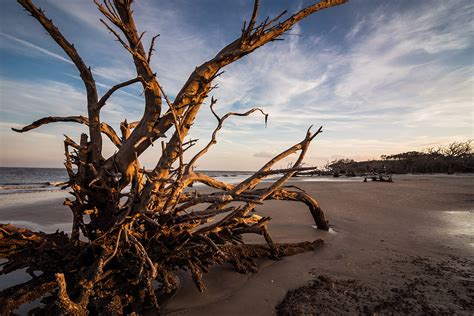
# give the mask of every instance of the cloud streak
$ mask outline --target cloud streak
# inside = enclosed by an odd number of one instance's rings
[[[53,52],[32,43],[27,41],[5,33],[4,32],[0,32],[0,36],[1,36],[11,41],[13,41],[20,44],[25,48],[33,49],[34,51],[39,52],[45,55],[61,61],[69,64],[73,64],[73,62],[66,58]],[[22,48],[22,52],[26,54],[31,54],[31,51]],[[4,40],[5,41],[0,41],[0,43],[3,43],[2,46],[7,45],[8,41]]]

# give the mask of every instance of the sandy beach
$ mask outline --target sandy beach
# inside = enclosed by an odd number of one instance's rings
[[[178,272],[181,283],[180,288],[164,307],[167,315],[245,315],[300,314],[342,314],[367,313],[436,314],[442,313],[468,315],[474,312],[474,179],[471,175],[407,175],[394,177],[394,183],[384,183],[297,181],[293,183],[306,191],[318,200],[330,222],[331,230],[327,232],[314,229],[311,216],[303,203],[271,201],[256,209],[259,214],[272,217],[269,228],[275,242],[293,242],[307,240],[324,239],[325,243],[321,249],[276,261],[268,260],[261,261],[258,274],[240,275],[227,266],[215,267],[205,276],[206,292],[200,294],[186,272]],[[70,211],[61,204],[66,192],[1,195],[0,210],[0,222],[53,232],[57,229],[67,229],[71,218]],[[1,277],[2,288],[19,279],[18,275]],[[275,307],[284,300],[287,292],[308,285],[289,295],[278,311]],[[247,242],[264,242],[259,236],[252,236]]]

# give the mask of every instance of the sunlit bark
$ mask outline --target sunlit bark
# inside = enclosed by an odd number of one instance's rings
[[[214,111],[215,99],[211,98],[211,109],[218,122],[210,140],[188,163],[184,159],[183,152],[197,143],[184,141],[194,123],[197,114],[213,88],[213,82],[223,68],[271,41],[279,40],[297,22],[318,11],[346,2],[342,0],[329,0],[310,5],[284,20],[282,14],[273,19],[268,18],[261,23],[257,23],[259,2],[255,3],[249,23],[244,23],[240,37],[223,48],[211,59],[196,67],[173,101],[169,100],[150,64],[156,37],[152,39],[150,48],[145,49],[142,41],[144,34],[139,32],[134,20],[131,0],[93,0],[103,17],[102,23],[129,54],[137,72],[137,77],[116,85],[100,97],[91,71],[72,44],[31,0],[18,0],[25,10],[37,20],[69,57],[77,68],[86,87],[88,116],[46,117],[15,131],[25,132],[53,122],[73,122],[88,125],[90,134],[82,134],[79,143],[66,136],[64,143],[67,169],[72,197],[64,202],[73,212],[72,235],[36,233],[6,225],[0,225],[0,257],[9,260],[2,267],[1,274],[27,267],[31,271],[43,271],[41,277],[0,293],[2,315],[11,313],[18,305],[50,292],[54,295],[44,299],[46,311],[60,311],[69,314],[142,312],[147,307],[159,308],[157,296],[174,291],[177,285],[173,271],[183,269],[190,271],[198,288],[204,290],[202,275],[211,265],[229,262],[240,272],[253,272],[256,268],[255,259],[261,257],[276,258],[316,249],[323,241],[282,244],[273,243],[267,227],[270,219],[249,213],[267,200],[301,201],[307,205],[319,229],[328,230],[328,224],[316,200],[304,192],[282,187],[297,172],[305,169],[301,165],[311,142],[322,130],[308,131],[301,141],[278,154],[253,175],[236,185],[223,182],[194,170],[197,161],[205,159],[205,155],[217,141],[218,133],[230,117],[263,114],[266,125],[267,115],[262,109],[255,108],[243,113],[228,113],[221,116]],[[130,123],[125,120],[120,125],[121,136],[108,124],[100,120],[100,113],[113,93],[131,84],[141,84],[144,90],[144,110],[140,121]],[[161,156],[152,170],[143,170],[138,161],[139,156],[159,138],[167,136]],[[103,157],[101,134],[105,134],[118,149],[111,157]],[[242,234],[261,234],[265,242],[261,245],[249,245],[242,242]],[[210,193],[191,193],[187,189],[198,181],[216,190]],[[295,153],[299,155],[288,169],[274,169],[282,160]],[[256,188],[268,175],[280,175],[270,186]],[[168,110],[162,114],[162,102],[167,102]],[[219,214],[221,218],[210,223]],[[152,285],[156,279],[159,287]]]

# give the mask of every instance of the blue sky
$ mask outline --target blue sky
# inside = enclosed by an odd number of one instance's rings
[[[309,125],[322,125],[324,132],[315,139],[306,160],[308,165],[321,165],[330,160],[342,157],[360,159],[377,158],[381,155],[419,149],[474,138],[473,119],[474,2],[459,0],[444,1],[352,0],[348,4],[314,14],[295,27],[285,39],[270,44],[226,68],[224,74],[216,81],[220,87],[212,94],[219,100],[215,109],[221,113],[259,106],[270,114],[267,129],[261,116],[229,119],[218,137],[218,143],[197,168],[206,169],[249,170],[257,168],[273,155],[302,139]],[[76,138],[85,129],[76,125],[58,123],[23,134],[15,134],[10,128],[28,124],[44,115],[85,115],[85,94],[77,71],[61,50],[33,18],[29,17],[14,1],[2,1],[0,17],[0,166],[22,166],[61,167],[63,160],[62,133]],[[160,33],[153,62],[160,82],[171,97],[176,94],[194,68],[206,60],[239,35],[243,21],[250,17],[253,2],[228,0],[168,1],[135,0],[134,11],[139,30],[146,30],[145,43],[155,34]],[[91,67],[102,92],[112,85],[135,77],[130,56],[101,25],[99,13],[90,0],[36,0],[37,4],[46,11]],[[144,109],[139,85],[134,85],[114,95],[103,111],[103,119],[116,127],[123,118],[138,119]],[[285,9],[292,13],[313,1],[262,0],[260,18],[276,15]],[[191,137],[200,139],[197,149],[206,143],[216,123],[205,105],[196,122]],[[145,166],[153,166],[159,154],[159,146],[155,146],[141,158]],[[112,154],[114,147],[106,142],[105,153]]]

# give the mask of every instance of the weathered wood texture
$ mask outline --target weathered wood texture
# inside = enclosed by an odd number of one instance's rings
[[[184,142],[198,112],[213,88],[212,83],[223,68],[271,41],[278,40],[297,22],[318,11],[347,2],[343,0],[325,0],[309,6],[283,20],[283,14],[257,24],[259,2],[255,1],[250,21],[243,25],[241,36],[222,49],[211,59],[196,67],[173,101],[168,98],[150,64],[156,37],[152,39],[150,48],[145,49],[142,40],[144,33],[139,33],[134,20],[131,0],[93,0],[104,17],[102,22],[115,38],[129,53],[136,69],[137,77],[116,85],[99,98],[93,75],[73,45],[31,0],[18,0],[25,10],[35,18],[70,58],[78,70],[86,88],[88,116],[46,117],[15,131],[25,132],[53,122],[73,122],[88,125],[90,134],[82,134],[79,143],[66,136],[64,142],[67,169],[72,197],[64,202],[73,212],[72,235],[37,233],[0,224],[0,258],[6,259],[0,270],[2,274],[24,268],[42,273],[28,282],[0,292],[0,313],[8,316],[19,304],[53,293],[43,298],[43,312],[82,315],[99,313],[118,314],[144,311],[148,308],[159,308],[159,297],[176,289],[177,283],[173,272],[179,269],[189,270],[198,288],[204,290],[202,275],[211,265],[230,262],[239,273],[256,272],[256,259],[262,257],[277,258],[319,248],[323,241],[282,244],[274,244],[267,228],[270,218],[257,215],[254,208],[269,199],[299,201],[307,205],[319,229],[328,230],[328,224],[316,200],[304,192],[282,185],[296,173],[304,169],[301,165],[312,140],[323,130],[319,128],[314,134],[310,128],[301,141],[278,154],[253,175],[236,185],[223,182],[194,170],[195,163],[203,157],[217,141],[217,133],[231,116],[246,116],[256,113],[264,114],[266,124],[268,115],[261,109],[255,108],[243,113],[217,114],[213,106],[218,101],[211,97],[211,110],[218,122],[210,141],[188,162],[184,161],[183,152],[196,144],[195,140]],[[125,120],[120,125],[120,136],[110,125],[100,120],[100,112],[114,92],[132,84],[140,84],[144,90],[144,111],[140,121],[130,123]],[[143,170],[137,158],[158,139],[166,136],[161,156],[152,170]],[[102,157],[102,134],[106,135],[118,149],[111,157]],[[262,234],[264,245],[244,244],[242,234]],[[206,194],[185,190],[198,181],[216,190]],[[288,169],[274,169],[282,160],[296,153],[298,157]],[[270,175],[280,175],[269,187],[263,187],[261,181]],[[168,109],[163,113],[163,101]]]

